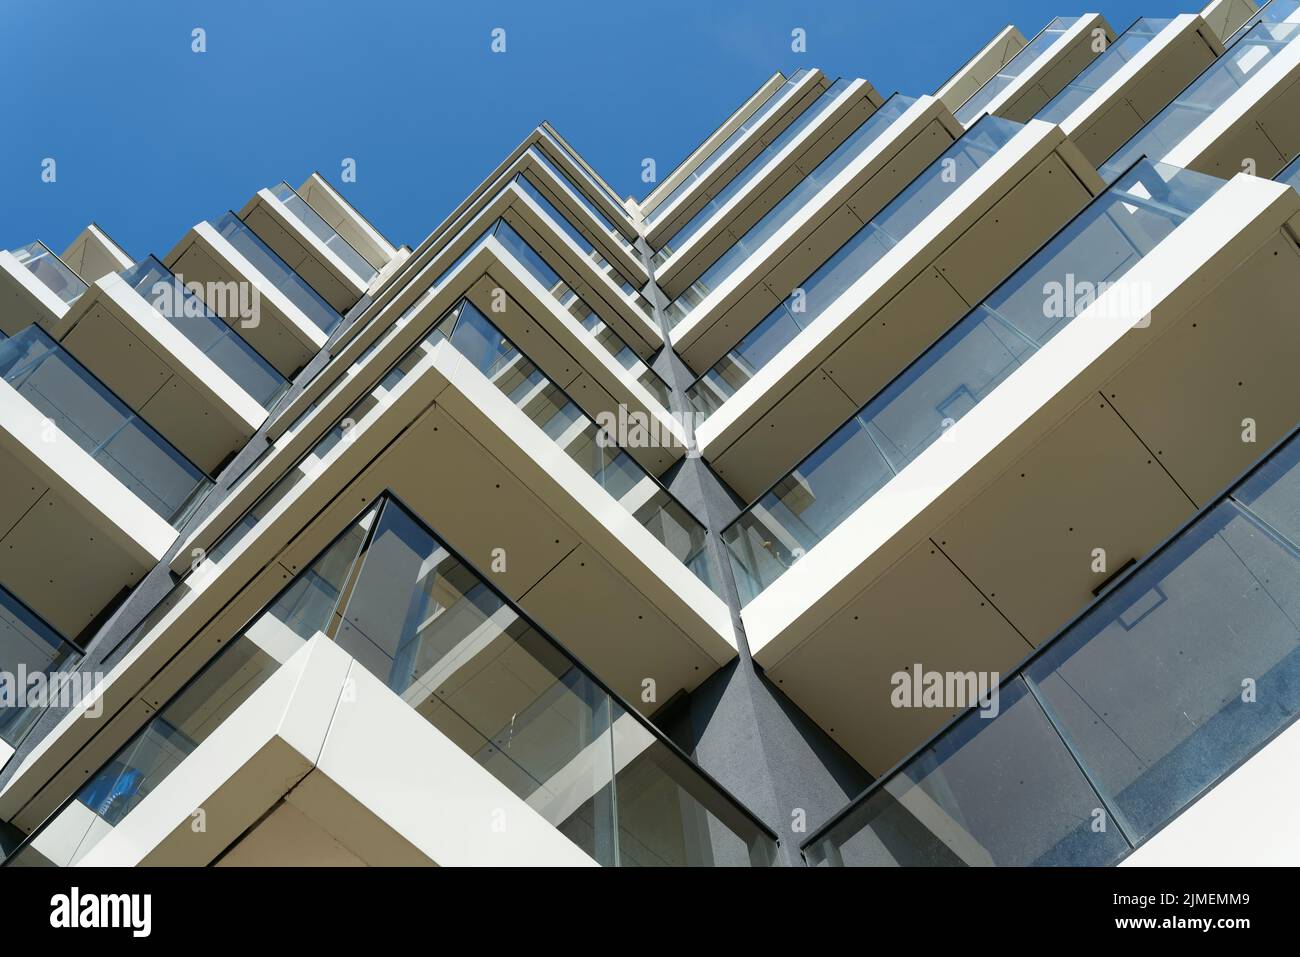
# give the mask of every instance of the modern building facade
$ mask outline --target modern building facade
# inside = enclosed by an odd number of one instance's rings
[[[1054,18],[1032,36],[1007,26],[932,94],[885,96],[866,79],[776,73],[642,199],[620,198],[553,126],[540,125],[418,246],[393,245],[321,175],[273,185],[190,229],[166,254],[134,256],[92,223],[59,255],[37,240],[0,254],[0,720],[0,854],[4,866],[271,865],[838,866],[1293,862],[1300,834],[1286,800],[1300,745],[1300,400],[1292,376],[1300,354],[1300,1],[1217,0],[1201,12],[1113,25],[1098,13]]]

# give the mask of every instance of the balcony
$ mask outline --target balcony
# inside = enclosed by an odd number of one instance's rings
[[[514,177],[509,184],[533,202],[518,204],[527,215],[521,223],[509,214],[513,211],[502,210],[504,220],[515,222],[516,229],[530,236],[533,246],[552,252],[568,244],[548,241],[547,232],[535,228],[539,222],[549,227],[552,234],[563,233],[582,254],[581,263],[602,275],[622,293],[621,304],[631,303],[648,322],[652,316],[652,307],[628,276],[638,279],[643,270],[621,268],[608,261],[583,231],[575,224],[571,214],[566,214],[548,197],[556,195],[550,189],[557,181],[552,173],[550,177],[538,175],[538,169],[531,169]],[[530,253],[527,259],[541,261],[541,267],[547,274],[556,276],[553,295],[568,308],[572,297],[578,295],[566,284],[559,281],[558,274],[535,253]],[[568,258],[562,250],[559,255],[562,262]]]
[[[90,223],[59,257],[86,283],[93,283],[101,277],[124,270],[132,265],[132,258],[119,246],[96,224]]]
[[[1103,189],[1102,181],[1058,128],[1037,121],[1023,126],[997,117],[986,117],[955,143],[811,274],[792,282],[793,294],[784,297],[768,316],[687,392],[697,411],[708,417],[695,431],[701,452],[738,494],[751,499],[758,495],[935,341]]]
[[[77,637],[102,610],[159,562],[176,537],[175,529],[211,486],[206,476],[42,330],[33,326],[0,343],[0,455],[4,460],[5,531],[0,549],[0,582],[65,636]]]
[[[43,675],[45,688],[54,686],[57,676],[81,658],[81,652],[35,613],[7,590],[0,586],[0,768],[20,744],[45,703],[27,701],[32,675]]]
[[[87,283],[43,243],[36,241],[10,251],[0,250],[0,333],[12,335],[35,323],[50,331],[56,331],[69,307],[87,288]]]
[[[638,234],[632,223],[624,201],[612,190],[559,134],[550,124],[544,122],[525,142],[525,147],[534,143],[544,150],[564,172],[565,178],[579,187],[576,191],[601,208],[601,217],[607,217],[617,224],[619,232],[627,239],[635,239]],[[584,183],[588,186],[585,190],[580,187]]]
[[[381,343],[400,336],[408,347],[430,328],[409,325],[412,316],[436,293],[466,294],[510,336],[526,343],[549,372],[593,417],[608,413],[620,419],[642,419],[667,441],[639,444],[629,452],[658,476],[685,453],[686,441],[681,422],[669,413],[669,386],[640,355],[647,348],[639,338],[635,347],[620,332],[631,319],[650,334],[650,319],[612,280],[608,263],[603,268],[587,234],[577,229],[572,206],[565,212],[552,202],[556,182],[526,154],[512,168],[526,167],[510,179],[406,284],[408,289],[335,351],[330,366],[280,412],[269,431],[273,439],[283,435],[291,423],[338,385],[359,386],[353,371]]]
[[[258,822],[283,799],[329,838],[324,844],[370,863],[682,865],[765,866],[773,860],[774,840],[752,817],[392,496],[384,495],[355,519],[213,658],[210,645],[185,649],[182,665],[157,677],[136,701],[157,700],[159,710],[112,752],[92,742],[73,763],[99,762],[66,800],[5,863],[9,866],[178,863],[205,864],[226,852],[230,863],[267,863],[278,821]],[[496,808],[510,821],[507,839],[484,840],[494,823],[454,813],[463,805]],[[209,827],[198,834],[187,823],[195,805],[210,810]],[[376,826],[399,838],[375,841]],[[294,854],[322,853],[301,843]],[[117,721],[118,741],[130,723]]]
[[[636,248],[617,227],[544,152],[539,144],[532,144],[512,165],[514,182],[527,185],[556,225],[575,238],[576,244],[585,249],[594,264],[628,295],[638,294],[650,278]]]
[[[784,196],[808,170],[814,169],[880,106],[879,95],[863,80],[839,80],[823,91],[722,188],[706,190],[698,211],[675,231],[653,245],[659,249],[654,258],[657,285],[669,298],[679,296],[710,264],[716,261]]]
[[[1096,32],[1101,30],[1108,43],[1115,39],[1113,31],[1099,14],[1087,14],[1080,17],[1058,17],[1052,21],[995,74],[953,112],[959,122],[969,128],[984,114],[1000,116],[1020,122],[1026,122],[1082,71],[1100,52],[1095,47]]]
[[[626,327],[619,324],[624,318],[607,317],[630,347],[646,360],[663,345],[651,305],[636,290],[646,283],[648,275],[632,243],[639,235],[621,201],[547,123],[538,127],[415,249],[390,266],[361,314],[337,335],[331,349],[337,355],[409,307],[427,288],[426,280],[445,269],[451,247],[464,240],[476,219],[481,227],[484,207],[494,203],[516,175],[530,172],[533,184],[602,251],[596,265],[618,289],[625,289],[620,273],[630,276],[631,295],[625,291],[611,307],[620,313],[627,302]]]
[[[1131,26],[1039,112],[1036,118],[1059,125],[1070,136],[1090,163],[1101,164],[1158,113],[1224,51],[1217,36],[1198,15],[1184,14],[1171,19],[1142,18]]]
[[[72,307],[97,279],[129,267],[132,260],[93,222],[84,229],[61,255],[56,255],[39,240],[13,251],[0,251],[0,333],[13,336],[31,324],[38,325],[57,339],[62,339],[70,326],[70,317],[75,311]]]
[[[284,181],[271,187],[259,190],[237,214],[240,220],[337,312],[344,313],[362,297],[378,271]]]
[[[503,217],[495,222],[471,250],[490,236],[498,242],[547,292],[560,308],[575,318],[598,345],[666,410],[670,408],[670,390],[667,384],[626,342],[613,326],[606,323],[560,276],[543,256]],[[518,185],[544,209],[545,200],[521,179]]]
[[[102,276],[77,300],[65,318],[61,345],[198,467],[212,476],[247,442],[266,418],[267,408],[287,387],[286,380],[152,256],[121,273]]]
[[[963,132],[939,102],[927,96],[917,100],[895,95],[799,182],[666,309],[674,346],[693,370],[707,369],[760,320],[805,275],[879,211]]]
[[[409,347],[431,327],[410,324],[411,319],[432,296],[456,292],[467,296],[511,337],[527,342],[532,353],[593,417],[608,414],[620,420],[643,420],[663,441],[638,443],[629,451],[643,466],[660,475],[685,453],[686,441],[683,425],[669,413],[669,387],[619,332],[614,316],[642,315],[595,263],[589,242],[523,173],[517,174],[410,282],[412,289],[335,353],[335,361],[286,407],[271,426],[270,435],[277,440],[293,422],[339,384],[348,389],[363,387],[352,371],[384,342],[401,340]],[[623,313],[609,307],[612,298],[624,301]]]
[[[191,503],[209,486],[206,477],[153,428],[38,327],[31,327],[0,345],[0,376],[15,394],[38,411],[62,435],[70,439],[165,521],[180,525]]]
[[[452,227],[441,231],[438,239],[412,259],[416,271],[404,281],[400,294],[384,305],[384,312],[404,311],[433,285],[438,285],[461,261],[470,256],[497,219],[503,219],[535,249],[546,250],[547,267],[564,281],[553,297],[567,305],[573,295],[591,306],[643,360],[649,360],[663,345],[652,307],[631,280],[646,275],[631,247],[621,248],[618,233],[608,233],[597,219],[590,217],[569,186],[535,147],[528,147],[493,180],[492,189],[479,195],[455,217]],[[377,316],[362,316],[365,327],[374,327]]]
[[[417,508],[449,501],[481,501],[482,507],[453,510],[440,525],[451,543],[469,555],[509,557],[494,580],[548,628],[563,630],[572,649],[596,666],[622,694],[653,673],[661,689],[693,687],[735,655],[729,612],[708,584],[713,577],[702,527],[635,459],[613,442],[631,438],[612,421],[605,432],[487,316],[499,315],[462,301],[467,278],[482,276],[483,259],[471,259],[451,278],[357,365],[357,371],[301,416],[182,545],[173,568],[184,572],[197,548],[217,568],[264,567],[263,549],[290,537],[330,502],[350,501],[354,491],[380,483]],[[584,615],[593,600],[621,624],[616,639]],[[430,468],[428,462],[454,462],[456,469]],[[570,600],[575,592],[587,596],[581,608]]]
[[[70,304],[86,290],[86,283],[39,240],[9,252],[28,271],[34,276],[65,305]]]
[[[664,178],[640,204],[644,225],[653,246],[696,212],[701,196],[725,185],[745,164],[805,108],[830,83],[819,70],[802,69],[785,78],[778,74],[698,148]]]
[[[872,773],[879,773],[935,728],[929,713],[899,716],[888,708],[883,664],[922,660],[936,670],[1001,670],[1060,626],[1128,559],[1143,554],[1251,460],[1255,444],[1273,442],[1300,414],[1296,401],[1280,388],[1300,344],[1286,317],[1299,287],[1300,249],[1286,225],[1300,210],[1300,196],[1276,184],[1243,175],[1226,184],[1203,175],[1143,164],[1124,177],[806,459],[749,507],[723,534],[746,605],[742,613],[751,647],[768,674]]]
[[[973,95],[1020,51],[1025,47],[1027,42],[1020,30],[1009,23],[984,47],[969,61],[957,70],[934,94],[950,111],[954,111]]]
[[[371,269],[383,275],[401,256],[400,252],[320,174],[314,172],[295,191],[349,246],[360,254]]]
[[[466,299],[434,327],[434,339],[445,339],[564,450],[582,469],[627,510],[708,587],[713,587],[704,547],[704,531],[697,521],[641,468],[629,454],[616,447],[617,437],[601,429],[478,310]]]
[[[1196,517],[1000,683],[994,714],[966,711],[886,775],[804,845],[809,864],[824,866],[996,866],[1113,864],[1133,853],[1132,862],[1185,863],[1190,849],[1197,863],[1285,863],[1294,856],[1294,829],[1277,828],[1286,811],[1251,820],[1251,804],[1264,801],[1259,786],[1231,806],[1214,806],[1217,792],[1293,721],[1300,706],[1300,632],[1295,582],[1300,579],[1300,441],[1293,438]],[[1197,801],[1215,820],[1214,832],[1179,817]]]
[[[1300,98],[1300,43],[1293,42],[1300,33],[1300,24],[1261,22],[1240,38],[1232,46],[1098,169],[1109,183],[1141,157],[1225,177],[1242,170],[1246,159],[1253,163],[1250,173],[1271,177],[1300,152],[1300,125],[1296,120]]]
[[[268,362],[207,307],[158,260],[150,255],[123,272],[122,281],[139,295],[164,308],[158,312],[193,345],[212,361],[240,390],[265,410],[271,410],[288,386],[287,380]]]
[[[231,211],[213,223],[201,223],[191,229],[162,262],[190,288],[204,288],[204,302],[212,312],[229,324],[284,377],[290,378],[318,353],[342,321],[342,316],[258,236]]]
[[[599,426],[505,336],[468,297],[435,324],[427,338],[415,346],[366,398],[362,399],[344,419],[353,425],[329,430],[308,456],[320,460],[372,411],[380,410],[390,400],[399,383],[438,342],[447,341],[514,405],[526,414],[572,461],[630,513],[707,586],[713,587],[704,546],[704,529],[627,452],[617,448],[618,435]],[[238,541],[223,540],[213,554],[218,558]],[[302,477],[298,469],[289,474],[294,483]],[[272,493],[271,501],[278,501],[284,491]],[[302,423],[293,424],[289,433],[295,433]]]
[[[1224,41],[1225,46],[1231,46],[1260,22],[1275,23],[1291,23],[1300,22],[1300,0],[1265,0],[1257,11],[1249,17],[1233,32]]]
[[[270,193],[342,262],[352,274],[361,279],[362,283],[368,286],[378,274],[378,270],[373,266],[333,227],[328,224],[287,182],[282,181],[269,189]]]

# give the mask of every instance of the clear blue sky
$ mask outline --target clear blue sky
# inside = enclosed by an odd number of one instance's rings
[[[747,0],[741,2],[521,0],[446,3],[441,0],[5,0],[0,6],[0,249],[39,238],[61,251],[88,221],[96,221],[135,257],[168,251],[190,225],[242,205],[256,189],[286,179],[296,186],[315,168],[338,186],[341,159],[357,160],[357,182],[341,185],[342,193],[396,243],[417,244],[540,120],[550,120],[621,194],[643,195],[640,161],[650,155],[663,175],[775,70],[817,66],[833,76],[865,77],[883,92],[930,93],[1007,22],[1031,36],[1053,16],[1100,11],[1117,31],[1138,18],[1199,10],[1198,0],[1111,0],[1086,8],[1036,0],[931,0],[925,4],[851,0]],[[41,162],[48,156],[57,160],[57,182],[41,182]],[[808,53],[790,51],[793,28],[806,29]],[[207,53],[191,52],[192,28],[206,29]],[[506,53],[490,52],[494,27],[506,29]]]

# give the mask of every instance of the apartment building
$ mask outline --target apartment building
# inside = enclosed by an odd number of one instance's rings
[[[933,93],[884,93],[865,78],[776,72],[642,198],[621,197],[550,123],[534,129],[418,246],[394,244],[321,175],[275,184],[191,227],[164,255],[129,253],[93,222],[59,254],[37,239],[0,252],[0,766],[0,857],[4,866],[271,865],[809,866],[1215,864],[1294,861],[1300,842],[1284,792],[1258,785],[1293,769],[1300,750],[1300,399],[1292,385],[1300,345],[1300,0],[1217,0],[1202,11],[1119,25],[1094,12],[998,32]]]

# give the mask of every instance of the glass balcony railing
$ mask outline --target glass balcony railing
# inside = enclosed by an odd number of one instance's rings
[[[116,477],[129,490],[163,518],[178,527],[212,484],[206,476],[39,327],[32,325],[0,344],[0,376],[56,428]]]
[[[776,307],[732,349],[687,390],[687,397],[700,417],[708,417],[814,321],[857,280],[866,273],[1004,145],[1023,128],[1020,124],[997,117],[984,117],[810,275],[798,284],[794,294]]]
[[[465,299],[436,325],[431,340],[444,337],[596,481],[702,581],[711,588],[715,587],[709,570],[703,526],[630,456],[616,445],[557,385],[549,380],[486,316]]]
[[[793,89],[808,73],[808,69],[800,69],[790,77],[762,103],[759,107],[716,147],[663,198],[644,218],[649,227],[682,196],[699,182],[707,178],[709,174],[727,154],[729,150],[752,130],[760,126]]]
[[[805,131],[816,124],[829,113],[851,83],[841,78],[825,90],[765,148],[726,184],[724,188],[706,200],[703,206],[661,246],[654,258],[654,264],[658,266],[667,261],[675,251],[683,247],[728,203],[749,185],[769,163]]]
[[[604,213],[600,211],[582,191],[574,186],[566,175],[561,172],[546,156],[543,151],[535,146],[530,146],[526,152],[536,163],[547,170],[549,174],[566,187],[569,194],[583,207],[585,211],[601,224],[606,234],[624,249],[633,255],[637,255],[633,246],[608,218]]]
[[[592,262],[594,268],[603,273],[623,294],[627,302],[651,319],[654,314],[653,306],[632,283],[601,255],[583,233],[538,190],[525,174],[515,174],[499,188],[503,190],[512,186],[523,192],[539,205],[556,229],[567,234]],[[451,246],[461,237],[476,230],[482,230],[477,239],[433,280],[431,288],[440,285],[443,279],[474,253],[496,226],[495,222],[484,228],[477,217],[460,228],[446,245]],[[413,285],[433,263],[428,263],[412,281]],[[547,271],[555,271],[547,264]],[[566,284],[563,288],[571,292]]]
[[[666,382],[632,350],[613,328],[606,324],[537,251],[504,219],[497,219],[485,227],[479,237],[432,282],[428,290],[407,309],[403,319],[419,310],[450,275],[491,237],[501,243],[515,258],[550,294],[557,304],[580,322],[593,336],[599,346],[610,354],[666,408],[670,408],[670,389]],[[531,186],[524,190],[532,196],[535,191]]]
[[[914,98],[895,93],[842,143],[794,186],[771,210],[740,237],[685,291],[672,302],[665,313],[670,327],[678,326],[708,294],[720,285],[801,210],[813,204],[813,197],[856,159],[863,155],[914,102]]]
[[[774,841],[761,826],[652,727],[480,577],[401,504],[385,495],[284,591],[258,619],[197,674],[77,794],[8,858],[8,866],[74,865],[120,823],[280,666],[274,650],[323,632],[481,766],[599,863],[618,866],[707,865],[764,866],[773,862]]]
[[[620,198],[590,173],[583,161],[568,147],[549,132],[546,128],[542,127],[540,131],[544,142],[559,153],[567,157],[579,173],[595,192],[609,200],[615,209],[626,219],[630,219]]]
[[[1003,91],[1009,87],[1078,22],[1079,17],[1058,17],[1053,20],[978,90],[965,101],[953,115],[966,126],[973,123]]]
[[[772,842],[751,819],[685,760],[666,740],[476,574],[414,516],[391,499],[384,503],[336,636],[338,643],[589,855],[606,865],[763,865],[771,862]]]
[[[1039,112],[1035,118],[1055,124],[1060,124],[1110,80],[1161,32],[1171,23],[1171,19],[1142,18],[1138,20],[1113,42]]]
[[[48,694],[56,685],[61,674],[81,659],[81,652],[34,612],[4,588],[0,586],[0,739],[16,750],[40,713]],[[32,701],[34,688],[46,689]]]
[[[293,469],[271,487],[208,553],[211,559],[218,562],[283,498],[317,469],[321,461],[345,436],[347,429],[358,429],[386,406],[394,390],[438,342],[446,339],[522,411],[704,583],[715,589],[709,568],[704,527],[626,452],[616,446],[570,398],[550,380],[494,325],[467,300],[460,301],[435,326],[427,337],[410,350],[371,392],[354,404]],[[311,412],[310,407],[289,428],[292,433]]]
[[[288,381],[225,322],[214,314],[155,257],[149,256],[121,273],[123,280],[144,298],[174,327],[265,409],[269,409],[288,387]]]
[[[478,234],[468,247],[430,281],[425,279],[441,264],[440,257],[434,256],[404,283],[407,287],[416,288],[425,283],[424,291],[403,312],[382,336],[377,337],[365,354],[371,354],[394,328],[405,325],[432,297],[450,275],[476,252],[479,247],[498,229],[513,229],[500,220],[493,220],[484,227],[481,211],[461,224],[448,227],[452,235],[442,245],[444,249],[449,248],[468,235]],[[589,329],[593,327],[592,311],[581,302],[568,284],[562,281],[552,267],[543,261],[540,275],[534,273],[545,286],[554,275],[554,285],[547,285],[563,308],[570,308]],[[619,349],[610,349],[609,344],[613,341],[609,336],[598,335],[602,346],[612,353],[631,373],[667,407],[668,386],[648,366],[638,369],[635,363],[630,363],[623,350],[627,344],[619,337]],[[619,283],[627,302],[648,317],[654,317],[653,307],[645,297],[615,273],[609,272],[608,265],[603,259],[595,263],[596,267],[605,270],[612,282]],[[499,192],[515,183],[520,174],[507,171],[488,189]],[[383,319],[382,312],[366,321],[366,329]],[[557,150],[563,149],[542,129],[543,138]],[[535,252],[524,260],[525,265],[538,259]],[[544,162],[539,151],[533,150],[535,157]],[[519,236],[517,241],[520,246],[528,246]],[[657,335],[657,324],[652,323],[653,335]],[[556,229],[564,229],[556,222]],[[545,163],[554,171],[553,164]]]
[[[1300,34],[1300,24],[1260,22],[1213,63],[1194,81],[1099,168],[1103,179],[1110,182],[1144,155],[1154,161],[1161,160]]]
[[[204,741],[279,669],[294,636],[304,641],[330,626],[342,590],[356,566],[373,514],[347,530],[281,592],[269,607],[190,679],[84,786],[4,861],[5,866],[73,866],[108,835]]]
[[[285,205],[304,227],[322,241],[366,286],[378,275],[378,271],[333,227],[328,224],[287,182],[282,181],[269,189],[271,193]]]
[[[636,294],[636,289],[625,274],[620,271],[604,257],[582,231],[538,189],[527,174],[519,174],[511,181],[538,205],[559,230],[568,235],[595,267],[605,273],[615,285],[619,286],[627,295]]]
[[[1225,41],[1225,47],[1230,47],[1247,34],[1260,22],[1276,23],[1281,22],[1300,22],[1300,0],[1269,0],[1262,7]]]
[[[797,466],[741,514],[723,533],[743,602],[752,599],[894,477],[1059,332],[1091,303],[1088,293],[1101,296],[1224,184],[1215,177],[1142,162],[1095,200],[1047,244]],[[1109,303],[1120,303],[1135,323],[1150,311],[1142,291],[1120,284]],[[1061,291],[1061,302],[1052,304],[1052,289]]]
[[[299,275],[231,211],[212,223],[213,228],[222,236],[274,286],[300,310],[306,318],[326,334],[332,333],[342,321],[343,316],[335,310]]]
[[[87,290],[88,284],[82,279],[42,242],[35,241],[26,245],[10,251],[13,256],[66,304],[70,304]]]
[[[1218,502],[1214,502],[1003,681],[994,708],[962,714],[804,844],[808,862],[821,866],[1000,865],[1102,865],[1115,863],[1232,772],[1300,714],[1300,440],[1294,436]]]
[[[1287,184],[1300,191],[1300,157],[1290,163],[1275,179],[1279,182]]]

